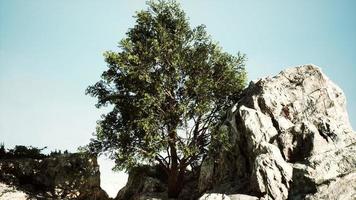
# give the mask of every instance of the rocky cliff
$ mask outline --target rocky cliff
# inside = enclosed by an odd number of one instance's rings
[[[346,109],[346,99],[341,89],[336,85],[317,67],[313,65],[305,65],[281,71],[277,76],[260,79],[250,83],[235,106],[227,112],[226,127],[229,131],[231,146],[228,150],[220,150],[218,154],[208,156],[203,162],[199,174],[193,177],[193,181],[188,182],[189,186],[184,193],[190,195],[192,199],[223,200],[242,200],[273,199],[277,200],[292,199],[356,199],[356,134],[350,126]],[[139,173],[131,173],[128,185],[120,191],[117,199],[165,199],[164,195],[160,195],[164,189],[164,181],[155,176]],[[190,199],[186,195],[180,199]]]
[[[199,191],[204,192],[209,191],[213,193],[238,194],[250,195],[250,199],[356,199],[356,135],[350,125],[346,109],[346,99],[341,89],[337,86],[324,75],[319,68],[312,64],[284,70],[274,77],[268,77],[251,83],[235,106],[229,113],[226,123],[230,130],[232,146],[230,151],[221,152],[218,156],[210,158],[204,161],[199,182]]]
[[[79,154],[68,154],[56,156],[52,156],[41,159],[26,158],[10,159],[0,159],[0,189],[0,199],[83,199],[98,200],[109,199],[107,195],[100,187],[100,176],[99,167],[95,156],[77,153]]]

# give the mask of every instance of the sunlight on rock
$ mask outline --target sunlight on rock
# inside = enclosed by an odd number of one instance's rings
[[[126,173],[122,172],[115,172],[111,169],[114,167],[114,161],[113,161],[109,159],[104,156],[100,156],[99,158],[98,156],[98,163],[100,167],[100,173],[101,184],[100,184],[102,189],[105,190],[110,197],[115,197],[119,190],[123,187],[124,187],[127,181],[128,176]]]

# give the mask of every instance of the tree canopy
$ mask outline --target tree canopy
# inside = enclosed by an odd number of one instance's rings
[[[214,131],[220,120],[222,112],[233,105],[246,82],[245,61],[245,56],[239,53],[235,56],[226,53],[208,34],[204,25],[191,28],[185,13],[176,1],[149,1],[147,10],[138,11],[135,16],[136,24],[126,32],[126,37],[119,42],[120,51],[107,51],[104,55],[108,68],[97,83],[88,87],[86,92],[98,99],[97,108],[109,105],[113,109],[98,121],[96,133],[89,146],[90,151],[99,153],[106,152],[115,160],[118,169],[129,169],[141,164],[158,164],[166,171],[168,178],[168,192],[171,197],[177,196],[181,190],[183,178],[188,165],[199,162],[201,158],[208,150],[212,137],[223,137],[222,132]]]

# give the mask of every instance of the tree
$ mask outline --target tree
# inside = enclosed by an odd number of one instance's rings
[[[184,12],[176,1],[149,1],[147,10],[136,12],[136,25],[127,31],[126,37],[120,41],[119,46],[121,50],[117,52],[111,51],[104,53],[108,68],[102,75],[100,81],[93,85],[88,87],[86,93],[98,98],[97,108],[112,105],[112,111],[102,117],[98,122],[95,138],[91,140],[89,147],[90,151],[101,153],[106,152],[116,161],[117,168],[128,170],[140,164],[159,164],[166,173],[168,178],[168,197],[177,197],[183,186],[183,179],[188,166],[200,162],[202,157],[208,150],[212,137],[221,137],[221,133],[217,131],[213,132],[219,122],[222,112],[232,105],[245,85],[246,75],[244,67],[245,56],[240,54],[233,56],[223,51],[210,37],[207,33],[204,25],[191,28]]]
[[[48,147],[40,148],[29,146],[17,145],[12,149],[10,149],[7,156],[11,158],[26,158],[41,159],[46,157],[47,156],[43,154],[40,152],[47,148]]]
[[[5,157],[7,152],[6,151],[4,143],[0,143],[0,158],[4,158]]]

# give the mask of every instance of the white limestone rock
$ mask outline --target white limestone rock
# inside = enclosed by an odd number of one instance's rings
[[[260,200],[257,197],[243,194],[235,194],[231,195],[216,193],[207,193],[198,199],[201,200]]]
[[[200,196],[199,200],[231,200],[229,196],[225,194],[213,193],[208,193],[206,194],[204,194],[201,198]]]
[[[8,185],[4,183],[0,183],[0,200],[24,200],[31,199],[27,194],[22,191],[19,190],[12,186]]]
[[[241,194],[232,194],[234,195],[229,195],[230,199],[233,200],[258,200],[260,199],[254,196],[247,195]]]
[[[313,199],[313,193],[317,197],[332,197],[337,194],[341,197],[353,189],[345,183],[344,188],[335,193],[335,182],[343,183],[353,177],[349,174],[356,170],[355,146],[356,142],[356,135],[351,127],[346,109],[346,98],[341,89],[337,86],[322,73],[319,67],[312,65],[304,65],[285,70],[273,77],[267,77],[251,83],[243,92],[240,99],[231,111],[227,115],[226,123],[229,124],[232,149],[228,151],[223,151],[216,157],[209,157],[210,165],[203,164],[202,170],[204,174],[198,182],[212,183],[201,188],[206,188],[226,194],[249,194],[260,198],[280,200],[287,199]]]

